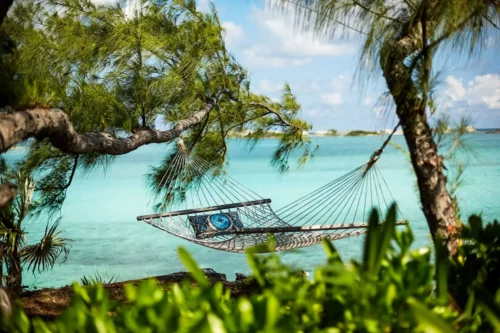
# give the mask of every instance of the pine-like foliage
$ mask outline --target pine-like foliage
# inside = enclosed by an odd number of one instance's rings
[[[288,158],[292,150],[300,150],[301,162],[312,154],[307,138],[302,136],[302,132],[311,126],[297,118],[300,106],[287,85],[281,102],[273,102],[268,98],[251,92],[248,74],[227,51],[224,42],[224,33],[214,6],[208,14],[197,11],[195,0],[166,0],[144,1],[134,15],[127,16],[119,5],[98,5],[89,0],[28,0],[17,4],[3,25],[1,32],[8,39],[2,45],[1,64],[14,72],[9,76],[11,92],[16,94],[16,99],[5,104],[15,109],[35,107],[56,107],[66,111],[78,132],[106,132],[113,136],[126,136],[148,128],[167,129],[177,122],[190,117],[210,101],[217,100],[216,106],[200,123],[183,134],[186,145],[219,170],[223,168],[227,152],[226,137],[235,131],[251,130],[253,139],[259,140],[271,130],[282,131],[281,142],[273,160],[276,167],[282,171],[288,169]],[[65,191],[76,168],[81,167],[87,170],[99,164],[107,165],[113,158],[99,155],[68,156],[48,147],[48,143],[42,142],[32,146],[28,168],[41,170],[43,188],[39,189],[45,198],[45,206],[56,211],[64,199]],[[170,154],[164,164],[154,169],[149,179],[154,191],[161,193],[158,181],[169,164]],[[62,180],[61,184],[53,184],[55,180]]]

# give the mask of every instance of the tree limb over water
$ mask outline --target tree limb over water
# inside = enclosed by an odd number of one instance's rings
[[[155,143],[167,143],[177,138],[183,132],[193,126],[197,125],[216,105],[216,101],[210,101],[201,109],[188,118],[177,122],[172,129],[161,131],[147,128],[142,129],[130,136],[123,138],[119,138],[105,132],[85,133],[78,133],[75,129],[68,116],[59,109],[43,109],[39,108],[0,115],[0,153],[5,152],[14,145],[31,137],[41,139],[45,138],[49,139],[53,146],[66,153],[78,154],[91,153],[114,155],[124,155],[144,145]]]

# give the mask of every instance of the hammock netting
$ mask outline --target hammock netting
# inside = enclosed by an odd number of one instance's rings
[[[367,229],[367,221],[373,208],[377,208],[380,215],[380,221],[394,199],[381,173],[375,163],[381,153],[381,149],[373,155],[369,162],[334,180],[314,191],[275,211],[271,206],[271,199],[262,197],[230,177],[213,168],[204,160],[195,154],[188,151],[180,141],[179,147],[159,185],[166,195],[162,209],[165,213],[140,216],[137,219],[176,236],[197,244],[211,248],[231,252],[244,252],[249,248],[267,242],[269,234],[273,234],[275,242],[275,251],[289,250],[311,246],[322,242],[322,239],[336,240],[363,234]],[[406,221],[398,221],[397,224],[406,224]]]

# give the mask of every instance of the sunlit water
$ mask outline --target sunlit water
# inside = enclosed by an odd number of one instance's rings
[[[184,241],[136,220],[136,216],[152,213],[151,196],[146,188],[144,176],[151,165],[157,165],[168,149],[162,145],[150,145],[124,156],[118,157],[107,172],[96,171],[88,175],[77,174],[61,213],[63,217],[61,227],[66,232],[65,236],[74,240],[68,260],[52,270],[35,276],[26,271],[24,284],[33,287],[54,287],[66,285],[95,273],[124,280],[167,274],[185,270],[177,256],[177,247],[184,246],[191,252],[202,267],[211,268],[228,275],[231,280],[236,272],[249,272],[245,256],[213,250]],[[294,169],[282,176],[273,170],[269,162],[278,141],[271,139],[264,140],[250,152],[242,140],[229,140],[229,174],[238,181],[261,195],[273,199],[273,207],[278,208],[365,163],[373,151],[379,147],[382,141],[382,137],[339,137],[335,138],[314,138],[320,147],[313,160],[300,170]],[[486,134],[469,134],[467,138],[469,145],[474,148],[474,153],[467,156],[466,184],[459,190],[459,194],[463,216],[481,212],[487,221],[500,217],[500,135]],[[416,239],[415,246],[425,246],[429,244],[428,230],[414,190],[414,177],[404,155],[393,147],[388,147],[378,163],[380,169],[405,218],[409,219]],[[310,271],[326,260],[321,246],[314,246],[298,251],[281,254],[284,261],[297,267]],[[360,258],[363,236],[334,242],[344,259]],[[27,222],[28,239],[31,243],[40,238],[45,226],[45,219]],[[13,151],[6,155],[11,161],[21,155],[22,151]],[[396,136],[393,141],[404,145],[403,136]]]

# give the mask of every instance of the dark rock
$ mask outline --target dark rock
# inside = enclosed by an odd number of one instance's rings
[[[217,273],[217,272],[210,268],[205,268],[207,269],[202,269],[202,270],[209,279],[213,281],[217,281],[226,282],[227,280],[226,275],[221,273]]]
[[[240,273],[236,273],[236,275],[235,273],[236,277],[235,281],[244,281],[248,279],[248,276],[244,274]]]
[[[296,270],[295,272],[296,276],[301,277],[307,277],[309,276],[309,272],[308,272],[304,270],[298,269],[300,270]]]
[[[191,275],[187,272],[177,272],[168,275],[157,277],[157,280],[163,283],[180,283],[186,280],[192,280]],[[226,282],[227,279],[225,274],[218,273],[211,268],[201,269],[212,283],[219,282]]]

